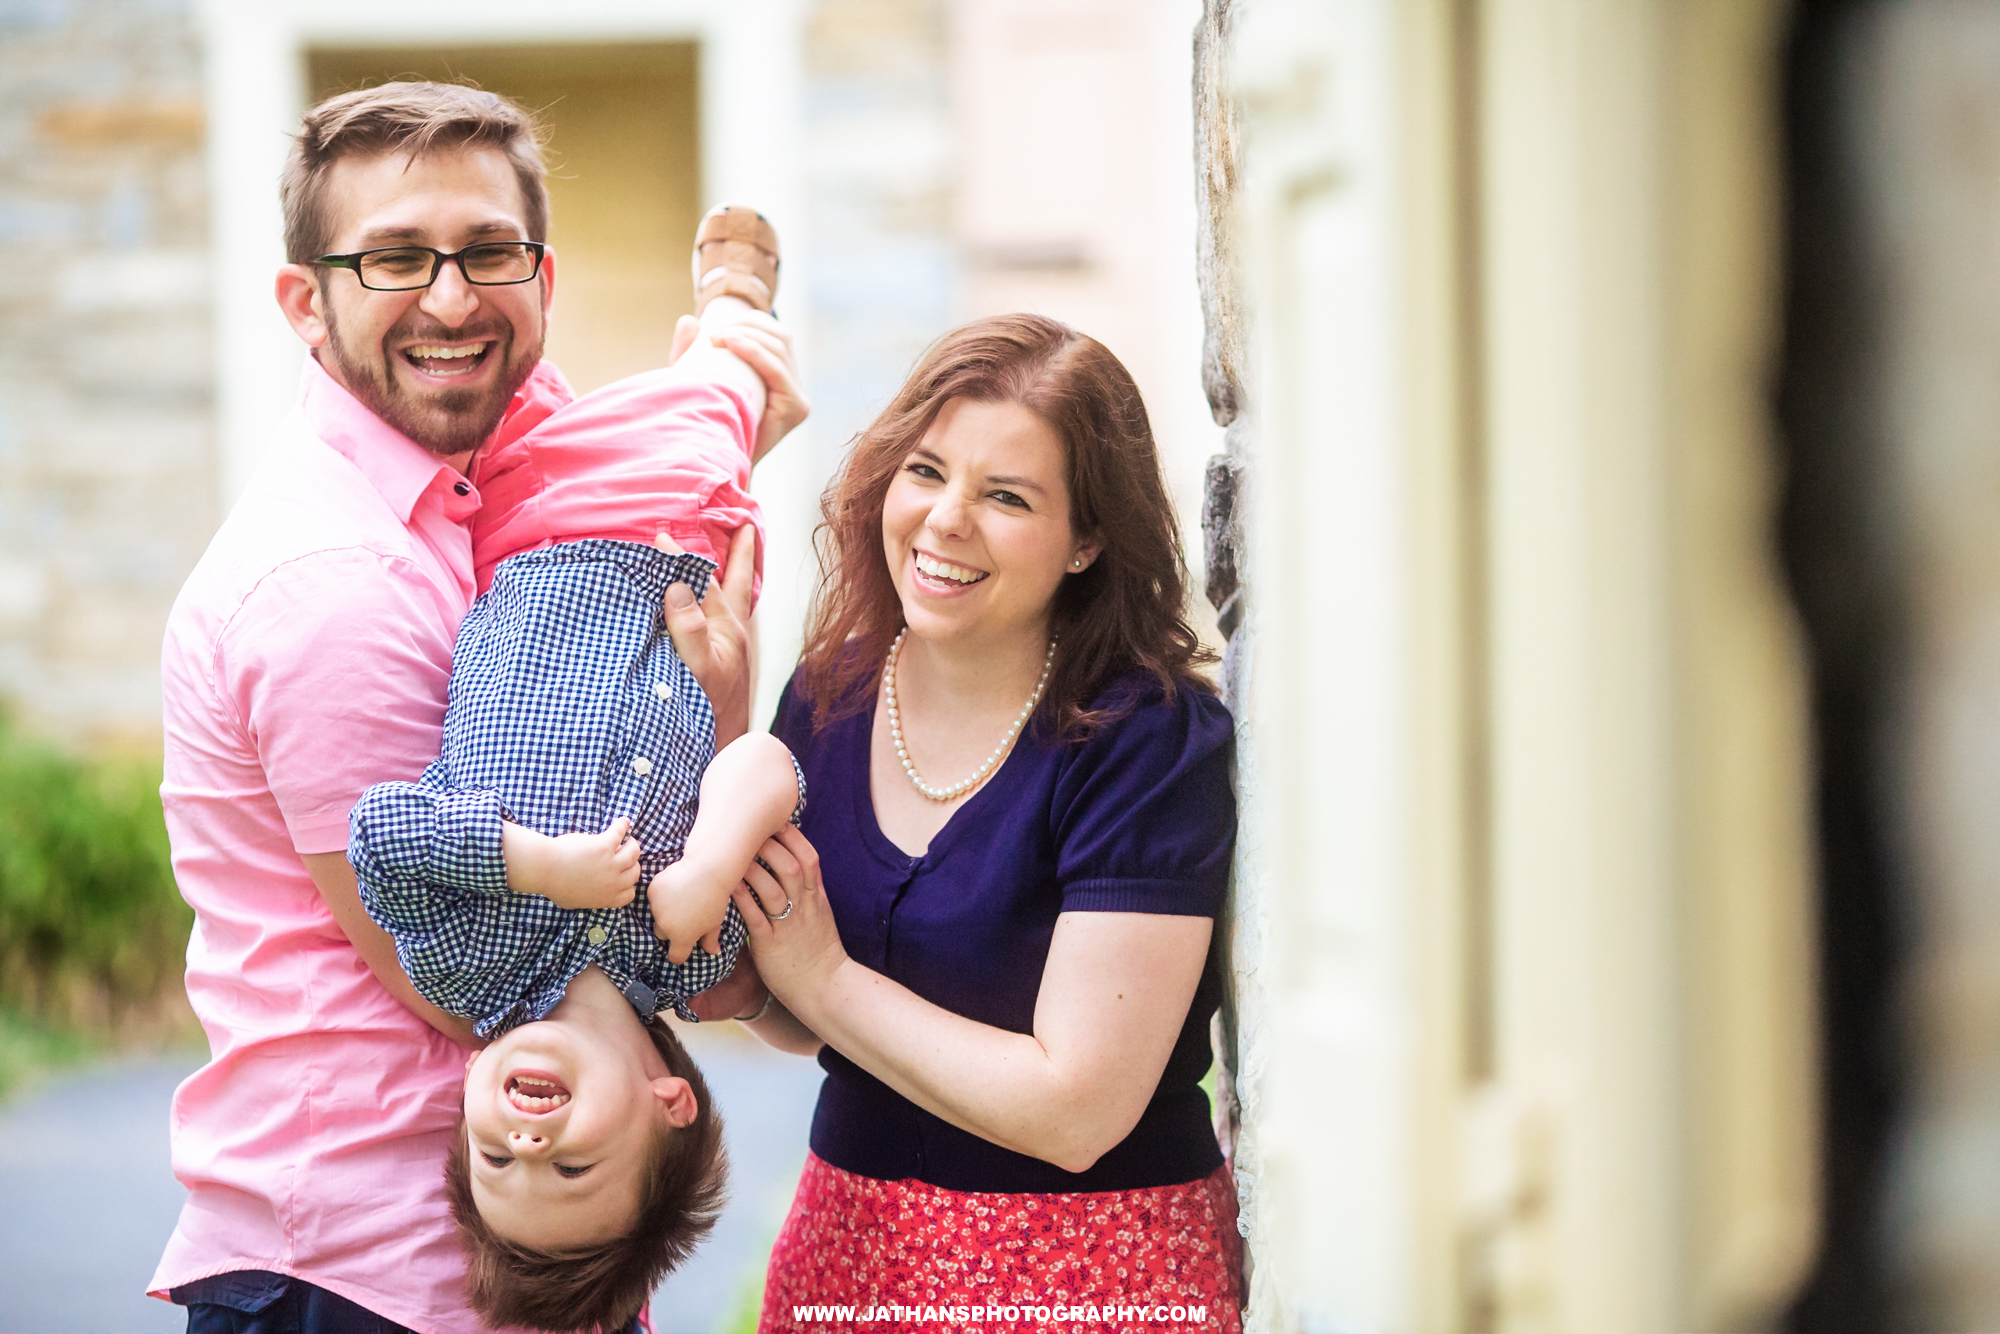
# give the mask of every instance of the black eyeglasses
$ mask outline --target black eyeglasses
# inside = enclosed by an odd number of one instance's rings
[[[545,252],[544,244],[524,241],[481,243],[450,253],[419,246],[386,247],[345,254],[320,255],[315,262],[324,266],[354,270],[363,286],[372,290],[395,291],[424,289],[433,284],[447,261],[456,263],[467,283],[478,285],[508,285],[526,282],[537,276]]]

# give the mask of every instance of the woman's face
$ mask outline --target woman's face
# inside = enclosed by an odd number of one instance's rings
[[[1038,417],[1017,403],[957,399],[947,402],[918,446],[907,456],[887,491],[883,511],[884,551],[912,637],[933,642],[999,642],[1018,636],[1045,637],[1052,598],[1062,578],[1087,567],[1097,554],[1096,544],[1080,540],[1071,528],[1065,452],[1059,437]]]

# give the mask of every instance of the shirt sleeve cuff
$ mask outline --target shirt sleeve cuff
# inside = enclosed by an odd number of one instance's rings
[[[1062,911],[1128,912],[1180,916],[1214,917],[1219,908],[1220,893],[1203,893],[1200,885],[1181,880],[1159,878],[1103,878],[1074,881],[1063,887]]]
[[[489,791],[456,791],[434,796],[434,827],[425,877],[435,885],[468,893],[503,895],[509,893],[502,841],[506,812],[497,793]]]

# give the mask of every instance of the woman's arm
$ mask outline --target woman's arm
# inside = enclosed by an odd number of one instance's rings
[[[846,956],[824,895],[816,855],[799,831],[788,828],[761,853],[776,879],[754,866],[750,877],[761,895],[782,894],[795,904],[788,920],[768,921],[744,889],[736,897],[750,930],[750,947],[766,982],[803,1026],[917,1105],[970,1133],[1077,1173],[1129,1135],[1157,1087],[1205,966],[1212,923],[1207,917],[1087,912],[1063,913],[1056,922],[1030,1034],[1018,1034],[975,1022],[932,1004]]]

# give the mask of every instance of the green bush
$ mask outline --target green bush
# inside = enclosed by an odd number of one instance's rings
[[[160,768],[157,759],[80,760],[24,735],[0,715],[0,1004],[44,1021],[90,1029],[116,1029],[136,1015],[157,1014],[178,996],[192,914],[174,887],[159,796]]]

